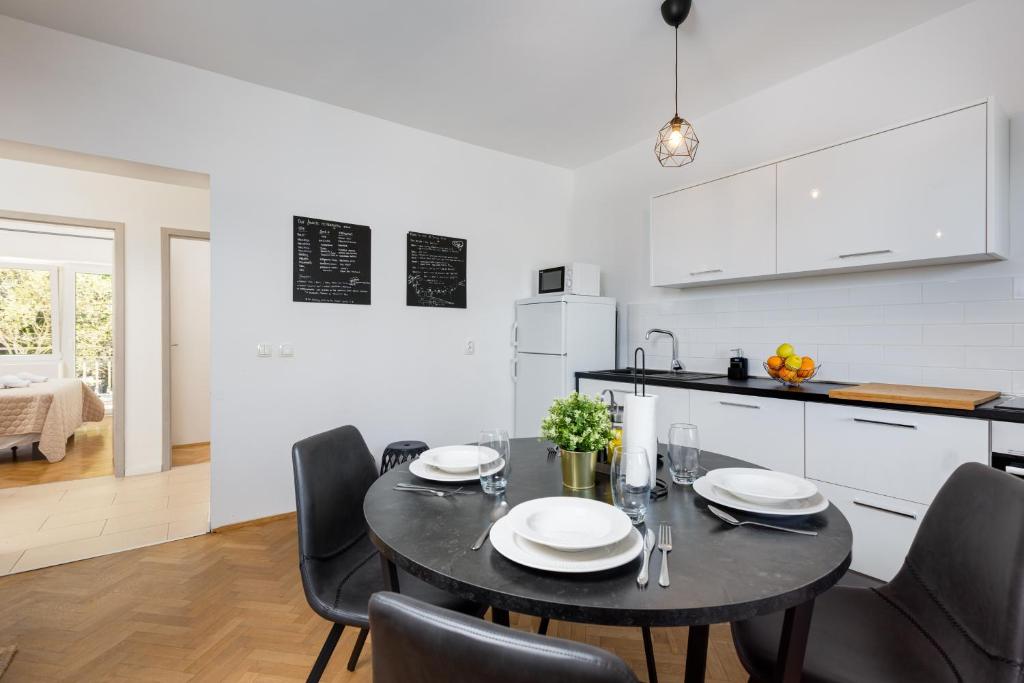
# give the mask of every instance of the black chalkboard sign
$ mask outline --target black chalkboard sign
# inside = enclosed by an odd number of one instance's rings
[[[467,241],[463,239],[413,232],[407,234],[407,306],[466,308]]]
[[[370,253],[371,245],[371,232],[369,227],[306,217],[293,216],[294,239],[293,262],[293,302],[304,302],[370,305],[371,301]]]

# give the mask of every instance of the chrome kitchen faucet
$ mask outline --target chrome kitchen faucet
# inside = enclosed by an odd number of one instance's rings
[[[661,334],[669,336],[672,342],[672,353],[671,370],[674,372],[684,371],[684,367],[678,358],[678,348],[676,336],[669,330],[658,328],[651,328],[646,333],[645,340],[650,340],[651,334]]]

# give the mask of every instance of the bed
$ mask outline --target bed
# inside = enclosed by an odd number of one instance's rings
[[[84,422],[98,422],[103,420],[105,413],[103,401],[79,379],[51,379],[22,388],[0,388],[0,448],[38,443],[38,449],[50,463],[64,460],[67,440]]]

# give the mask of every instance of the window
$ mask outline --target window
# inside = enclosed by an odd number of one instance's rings
[[[104,399],[109,399],[112,385],[113,345],[113,299],[112,276],[108,273],[80,271],[74,273],[74,342],[75,374]]]
[[[0,267],[0,356],[20,355],[25,356],[54,355],[54,349],[57,290],[57,279],[55,269]]]

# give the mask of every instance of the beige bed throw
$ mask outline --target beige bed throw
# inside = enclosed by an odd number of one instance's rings
[[[67,440],[84,421],[98,422],[103,420],[105,412],[103,401],[79,379],[51,379],[45,382],[33,383],[29,387],[0,389],[0,435],[40,434],[39,449],[50,463],[64,459]]]

